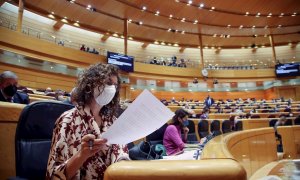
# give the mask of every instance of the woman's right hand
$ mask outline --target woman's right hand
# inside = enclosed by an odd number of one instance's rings
[[[91,134],[86,134],[88,135],[83,136],[82,140],[81,145],[80,155],[86,159],[87,159],[92,156],[96,153],[102,150],[107,150],[108,148],[107,143],[106,145],[107,140],[105,139],[95,139],[95,135]]]

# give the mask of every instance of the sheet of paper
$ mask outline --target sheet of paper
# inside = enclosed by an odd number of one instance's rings
[[[193,150],[191,151],[186,151],[183,153],[178,155],[170,156],[163,156],[163,160],[195,160],[195,157],[194,156],[197,150]]]
[[[102,134],[102,138],[106,138],[109,144],[127,144],[134,141],[142,138],[153,132],[158,129],[173,117],[174,113],[167,107],[162,103],[153,95],[148,90],[144,90],[134,101],[121,115],[114,123],[106,132]]]

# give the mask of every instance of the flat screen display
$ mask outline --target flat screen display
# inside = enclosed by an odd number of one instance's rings
[[[275,73],[277,77],[295,76],[300,76],[300,73],[299,64],[295,63],[292,63],[288,64],[279,64],[275,65]]]
[[[107,58],[108,64],[113,64],[117,66],[122,70],[128,72],[134,72],[134,57],[112,52],[107,52]]]

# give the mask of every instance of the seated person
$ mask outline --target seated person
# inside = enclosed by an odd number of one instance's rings
[[[29,98],[27,94],[23,93],[17,91],[18,79],[18,78],[15,73],[14,73],[10,71],[5,71],[1,74],[0,75],[0,101],[17,103],[24,104],[29,104]]]
[[[203,119],[208,119],[209,117],[209,109],[208,108],[204,108],[201,115],[200,116],[201,121]]]
[[[189,130],[186,126],[188,125],[188,121],[187,119],[189,114],[183,109],[179,109],[175,111],[175,115],[173,116],[172,121],[168,126],[165,131],[163,139],[163,145],[165,146],[167,153],[167,155],[175,155],[183,151],[184,146],[185,148],[185,143],[187,140],[187,135]],[[184,134],[184,138],[182,140],[181,135],[181,134],[182,130]]]
[[[107,140],[100,137],[113,123],[116,119],[115,114],[119,104],[120,80],[117,67],[109,64],[103,64],[99,63],[89,67],[79,76],[74,97],[78,105],[72,109],[63,113],[57,120],[53,132],[52,143],[48,161],[46,179],[103,179],[104,173],[108,166],[116,162],[123,160],[128,159],[127,147],[116,144],[106,144]]]

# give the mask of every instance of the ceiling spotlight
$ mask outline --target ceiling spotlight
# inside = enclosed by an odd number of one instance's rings
[[[228,26],[227,24],[227,28],[230,28],[231,27],[230,23]]]
[[[146,6],[143,6],[142,9],[144,11],[147,9]]]
[[[204,6],[204,4],[202,3],[198,6],[201,8],[205,7]]]
[[[182,18],[181,22],[185,22],[185,18]]]
[[[211,7],[212,10],[216,9],[214,8],[216,7]]]
[[[278,25],[277,29],[278,28],[281,28],[282,26],[283,25]]]
[[[139,25],[142,25],[144,23],[141,21],[140,20]]]
[[[170,20],[173,16],[171,13],[169,16]]]
[[[248,16],[249,14],[249,12],[247,12],[246,11],[245,16]]]
[[[192,4],[192,0],[189,0],[188,3],[188,5]]]
[[[158,16],[160,12],[158,11],[157,10],[155,15],[157,15]]]
[[[195,20],[193,24],[197,24],[198,22],[198,20]]]
[[[254,27],[256,26],[252,26],[252,29],[256,28]]]
[[[169,32],[173,29],[169,28],[168,31]]]
[[[91,5],[87,5],[87,8],[90,9],[91,7]]]
[[[259,35],[256,34],[254,34],[253,37],[255,38]]]

